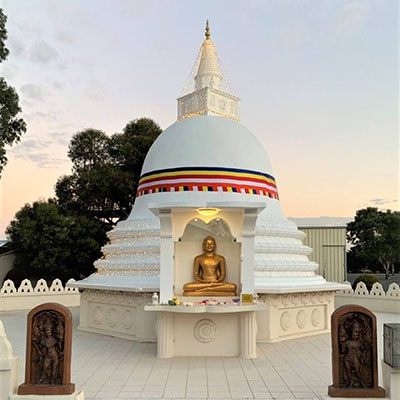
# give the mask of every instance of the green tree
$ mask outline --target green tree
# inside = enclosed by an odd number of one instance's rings
[[[5,146],[10,146],[19,141],[22,134],[26,132],[26,125],[23,119],[17,117],[18,113],[22,111],[19,105],[19,98],[14,88],[8,85],[4,78],[0,76],[0,175],[7,162]],[[6,23],[7,18],[2,9],[0,9],[0,63],[6,60],[9,52],[5,44],[7,37]]]
[[[161,132],[160,128],[153,120],[146,118],[141,118],[128,123],[122,133],[117,133],[109,137],[102,131],[91,129],[84,130],[74,135],[71,141],[68,154],[73,164],[72,175],[60,177],[56,185],[56,194],[59,204],[64,210],[69,211],[105,222],[109,228],[115,225],[120,220],[127,218],[132,208],[143,163],[146,155],[151,145]]]
[[[82,279],[94,271],[93,262],[101,256],[100,248],[106,242],[105,227],[98,221],[89,219],[83,216],[65,214],[55,201],[51,200],[35,202],[31,205],[27,204],[18,212],[6,231],[8,237],[16,251],[16,257],[14,263],[14,267],[25,272],[29,277],[51,279],[59,278],[64,282],[71,278]]]
[[[347,238],[353,246],[352,251],[355,256],[365,260],[366,265],[378,264],[382,266],[385,272],[387,279],[394,268],[395,262],[399,260],[400,256],[400,212],[384,211],[380,211],[376,208],[369,207],[357,211],[355,220],[347,225]]]

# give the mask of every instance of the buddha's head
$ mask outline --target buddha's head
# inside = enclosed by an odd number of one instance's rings
[[[204,251],[208,252],[212,252],[215,251],[216,247],[216,243],[215,239],[211,236],[207,236],[203,241],[203,247]]]

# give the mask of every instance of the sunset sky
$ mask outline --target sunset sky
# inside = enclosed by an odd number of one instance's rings
[[[7,16],[9,59],[0,65],[0,74],[17,90],[28,129],[21,142],[7,151],[9,161],[1,179],[0,238],[4,238],[4,229],[23,204],[54,196],[54,184],[59,176],[70,172],[71,165],[67,157],[68,142],[75,132],[90,127],[101,129],[110,134],[121,131],[128,121],[142,117],[152,117],[164,130],[176,120],[176,100],[187,79],[204,36],[205,19],[209,19],[213,39],[241,102],[241,120],[263,143],[269,155],[277,182],[284,212],[289,217],[352,217],[357,209],[368,206],[397,209],[399,167],[398,112],[398,2],[394,0],[249,0],[245,1],[131,0],[5,0],[0,3]]]

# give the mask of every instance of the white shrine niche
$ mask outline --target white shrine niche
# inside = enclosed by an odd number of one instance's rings
[[[174,259],[175,263],[174,268],[174,294],[178,296],[183,296],[183,284],[194,281],[193,270],[194,258],[204,252],[202,245],[204,238],[211,235],[216,241],[217,246],[216,253],[223,256],[226,261],[226,274],[225,281],[235,283],[239,292],[240,286],[241,262],[240,258],[241,252],[241,245],[232,234],[228,224],[223,218],[215,218],[207,223],[198,218],[193,218],[186,226],[183,235],[175,242],[174,251],[175,256]]]

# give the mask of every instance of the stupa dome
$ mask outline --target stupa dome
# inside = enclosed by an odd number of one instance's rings
[[[108,233],[110,243],[103,247],[103,257],[95,262],[97,272],[79,283],[80,287],[116,290],[158,290],[160,283],[160,220],[151,210],[153,204],[179,204],[183,207],[202,208],[213,202],[222,202],[226,204],[239,204],[253,203],[262,204],[263,210],[258,214],[254,239],[254,286],[257,291],[275,293],[296,290],[325,290],[332,285],[316,273],[318,265],[307,258],[313,249],[303,245],[305,234],[297,229],[296,225],[285,217],[280,204],[277,186],[268,156],[261,142],[245,127],[239,121],[240,99],[227,89],[228,78],[224,75],[207,23],[206,38],[202,44],[189,81],[178,101],[178,121],[165,130],[152,145],[145,159],[133,209],[127,220],[119,222],[115,228]]]
[[[208,115],[202,115],[192,118],[185,119],[176,122],[164,131],[153,144],[146,157],[142,171],[142,176],[153,171],[185,167],[227,167],[240,170],[250,170],[273,175],[271,166],[266,152],[260,141],[244,126],[240,123],[226,118]]]

